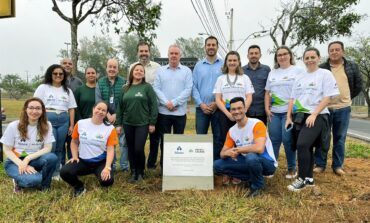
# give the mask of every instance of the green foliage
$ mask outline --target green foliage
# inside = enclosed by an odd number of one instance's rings
[[[147,42],[152,43],[156,37],[155,30],[158,26],[160,20],[161,10],[162,6],[160,2],[154,4],[152,0],[116,0],[111,3],[102,14],[96,15],[95,20],[92,21],[93,24],[99,23],[107,31],[109,31],[109,24],[115,25],[114,30],[119,35],[123,30],[127,33],[135,33],[139,39]],[[120,23],[120,21],[124,18],[127,20],[128,27],[125,31]]]
[[[363,83],[363,87],[362,91],[366,101],[368,105],[368,115],[370,118],[370,38],[369,36],[367,37],[361,37],[355,41],[355,46],[348,47],[345,49],[346,55],[347,56],[351,59],[356,62],[362,75]]]
[[[180,46],[182,57],[191,57],[200,59],[204,57],[204,39],[200,37],[186,39],[182,37],[176,39],[176,45]]]
[[[124,71],[125,72],[127,72],[130,65],[135,62],[138,61],[137,52],[137,44],[141,41],[139,35],[129,34],[125,34],[120,36],[119,42],[117,47],[119,52],[120,52],[120,57]],[[151,46],[150,49],[151,60],[156,57],[160,57],[160,53],[158,48],[155,46]]]
[[[109,37],[100,37],[94,36],[91,40],[86,37],[80,39],[80,65],[82,72],[88,67],[94,67],[100,76],[104,76],[106,73],[106,63],[108,59],[113,58],[118,58],[118,51],[116,50],[112,41]]]
[[[370,144],[356,143],[348,142],[346,146],[346,157],[357,158],[362,158],[369,159],[370,157]]]
[[[334,36],[346,36],[351,35],[351,28],[357,23],[359,23],[363,16],[353,11],[351,7],[358,4],[359,0],[295,0],[282,4],[282,11],[275,21],[270,31],[270,36],[274,42],[276,48],[281,45],[287,45],[293,48],[299,45],[304,45],[309,46],[316,41],[322,43]],[[276,40],[281,36],[281,41]]]
[[[33,90],[29,84],[27,84],[27,82],[21,79],[21,77],[17,74],[8,74],[4,76],[1,81],[1,88],[7,92],[9,94],[10,98],[18,99],[23,95],[29,92],[32,92]]]
[[[78,39],[77,34],[78,26],[89,16],[93,25],[98,24],[103,27],[106,27],[105,31],[109,31],[109,26],[113,23],[116,34],[124,30],[121,21],[126,20],[128,27],[125,31],[128,33],[135,32],[139,37],[141,39],[151,43],[156,36],[157,35],[153,32],[158,25],[160,19],[161,3],[154,3],[150,0],[88,0],[80,1],[52,0],[53,5],[52,10],[58,14],[61,18],[70,24],[71,32],[71,55],[73,63],[73,72],[74,74],[78,73],[78,62],[79,58],[78,47]],[[59,6],[58,1],[70,4],[71,11],[67,13],[63,12]],[[66,15],[72,15],[69,17]]]

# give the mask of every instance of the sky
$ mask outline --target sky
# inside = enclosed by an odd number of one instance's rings
[[[69,24],[60,18],[56,13],[51,10],[52,6],[51,0],[17,0],[16,5],[16,18],[0,19],[0,74],[19,73],[25,80],[27,72],[30,80],[35,75],[43,73],[49,65],[60,62],[59,50],[67,48],[65,42],[70,42],[70,31]],[[280,0],[262,0],[258,1],[244,0],[213,0],[214,7],[221,27],[227,39],[229,35],[229,27],[225,11],[234,8],[234,48],[238,47],[249,34],[262,30],[262,26],[268,29],[272,24],[271,20],[276,17],[280,4]],[[156,31],[158,37],[154,42],[159,49],[162,57],[166,56],[168,47],[179,37],[194,38],[205,32],[199,19],[193,8],[190,0],[162,0],[162,12],[160,24]],[[242,66],[247,63],[246,55],[248,46],[254,44],[260,45],[262,49],[262,55],[261,62],[272,66],[274,57],[269,52],[273,46],[271,39],[267,37],[248,39],[238,51],[242,58]],[[366,18],[359,24],[355,25],[352,37],[340,38],[346,45],[351,45],[357,36],[370,36],[370,19]],[[88,19],[79,25],[78,40],[85,36],[91,39],[94,35],[98,36],[102,35],[99,26],[91,26]],[[361,0],[354,10],[362,15],[370,12],[370,0]],[[322,52],[322,56],[326,56],[326,45],[315,44]],[[114,40],[118,39],[116,34],[110,32],[109,36]],[[63,7],[62,11],[68,13],[69,7]]]

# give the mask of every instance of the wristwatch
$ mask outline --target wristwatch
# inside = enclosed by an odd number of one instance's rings
[[[111,167],[106,166],[105,168],[109,170],[110,171],[111,171]]]

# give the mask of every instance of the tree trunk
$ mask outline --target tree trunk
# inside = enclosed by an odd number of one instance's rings
[[[364,95],[368,108],[368,119],[370,116],[370,100],[369,91],[363,90],[362,91],[362,92]]]
[[[78,73],[77,67],[78,63],[78,59],[79,55],[78,50],[78,41],[77,37],[78,23],[72,22],[71,25],[71,56],[73,64],[73,72],[72,70],[73,75],[77,75]]]

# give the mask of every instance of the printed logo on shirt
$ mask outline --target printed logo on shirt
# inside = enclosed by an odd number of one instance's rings
[[[96,137],[96,139],[100,140],[104,138],[105,137],[101,134],[98,134],[94,137]]]
[[[80,138],[83,139],[87,139],[87,133],[86,132],[82,132],[80,135]]]
[[[53,99],[54,98],[53,95],[50,94],[48,98],[49,99]]]
[[[296,99],[293,107],[293,113],[305,112],[309,112],[309,111],[308,109],[303,107],[301,103],[297,100]]]
[[[285,101],[280,98],[275,94],[273,94],[275,93],[271,94],[271,105],[274,106],[278,106],[285,105],[286,103]]]
[[[36,142],[42,142],[43,140],[43,138],[42,138],[40,133],[38,133],[36,138]]]
[[[140,92],[139,92],[135,94],[135,97],[143,97],[142,93]]]

